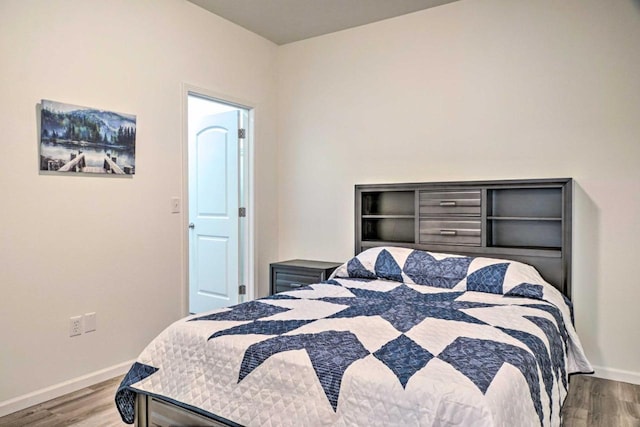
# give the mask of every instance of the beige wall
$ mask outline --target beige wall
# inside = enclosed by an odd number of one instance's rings
[[[62,1],[6,0],[0,1],[0,193],[2,197],[0,219],[0,403],[132,360],[155,335],[183,314],[183,216],[170,213],[170,197],[182,195],[182,83],[189,84],[250,102],[256,106],[256,254],[263,296],[268,290],[268,264],[277,257],[276,179],[275,96],[276,45],[183,0],[66,0]],[[39,175],[37,115],[36,106],[42,98],[138,115],[136,174],[132,179]],[[68,338],[68,317],[97,311],[98,331],[75,338]]]
[[[256,104],[256,254],[260,296],[267,293],[269,261],[297,257],[344,261],[353,251],[353,185],[359,183],[573,176],[576,180],[574,282],[577,325],[589,356],[601,375],[640,382],[640,312],[635,308],[640,297],[634,266],[639,232],[640,136],[640,6],[631,0],[580,0],[528,2],[466,0],[394,19],[277,48],[270,43],[183,0],[36,1],[6,0],[0,1],[0,193],[3,197],[0,224],[0,403],[132,360],[152,337],[183,313],[182,216],[169,214],[169,198],[182,195],[181,86],[183,82]],[[137,114],[138,123],[137,170],[133,180],[38,175],[36,103],[42,98]],[[98,312],[98,332],[69,339],[68,317],[92,311]]]
[[[640,208],[640,4],[630,0],[579,0],[553,1],[466,0],[366,26],[279,47],[278,132],[281,156],[279,182],[280,258],[305,257],[340,261],[353,254],[353,185],[357,183],[408,182],[487,179],[572,177],[576,180],[573,287],[578,329],[590,359],[601,375],[640,383],[640,292],[637,269]]]

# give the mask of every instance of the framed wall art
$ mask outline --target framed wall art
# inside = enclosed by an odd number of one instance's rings
[[[131,176],[135,174],[136,115],[106,111],[94,108],[78,106],[49,100],[41,100],[41,128],[39,152],[40,156],[40,171],[76,174],[114,174]]]

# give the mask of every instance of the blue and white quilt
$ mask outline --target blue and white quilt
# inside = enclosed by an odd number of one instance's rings
[[[133,392],[155,395],[225,421],[248,426],[369,426],[386,425],[417,426],[559,426],[561,408],[568,391],[568,373],[592,372],[572,324],[571,305],[561,293],[544,281],[533,267],[512,261],[431,253],[403,248],[383,247],[367,250],[338,268],[328,281],[178,321],[164,331],[143,351],[116,393],[116,402],[124,421],[133,422]]]

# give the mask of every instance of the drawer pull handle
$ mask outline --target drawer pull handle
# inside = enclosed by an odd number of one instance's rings
[[[455,236],[457,235],[457,231],[455,230],[440,230],[440,235],[447,236]]]
[[[456,205],[456,201],[440,201],[439,204],[440,206],[445,207],[455,207]]]
[[[304,284],[298,283],[291,283],[290,282],[289,287],[294,288],[299,288],[305,286]]]

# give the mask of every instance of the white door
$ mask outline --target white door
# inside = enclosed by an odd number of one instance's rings
[[[238,134],[240,111],[236,110],[204,117],[189,127],[188,155],[189,175],[188,183],[189,189],[189,310],[193,314],[238,303],[239,269],[239,153]]]

